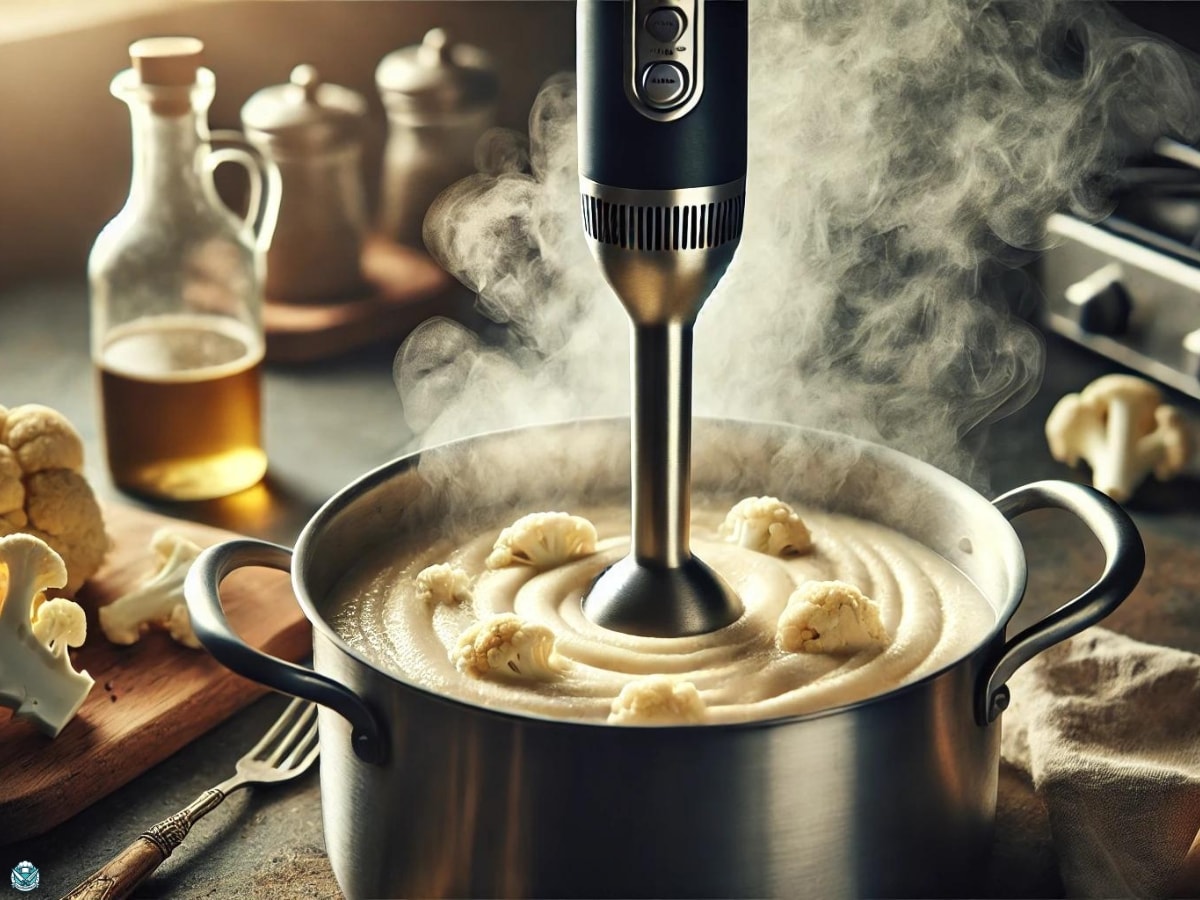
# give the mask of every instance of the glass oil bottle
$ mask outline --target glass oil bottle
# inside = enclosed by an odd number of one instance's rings
[[[99,374],[104,437],[110,471],[117,486],[135,494],[174,500],[194,500],[225,496],[259,483],[268,465],[261,438],[262,290],[262,249],[251,223],[237,217],[219,200],[211,175],[221,162],[242,163],[250,174],[250,213],[260,221],[259,235],[269,238],[273,189],[263,203],[263,181],[272,177],[256,157],[237,147],[213,149],[206,119],[215,91],[213,73],[200,65],[203,44],[194,38],[150,38],[131,45],[132,67],[116,75],[111,93],[128,105],[132,122],[133,154],[131,190],[123,208],[98,236],[90,255],[92,357]]]

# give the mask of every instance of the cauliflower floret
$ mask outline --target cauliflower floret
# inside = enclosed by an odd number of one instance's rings
[[[1165,481],[1188,469],[1195,452],[1195,437],[1180,410],[1164,403],[1162,392],[1154,385],[1140,378],[1117,374],[1104,376],[1088,385],[1082,392],[1065,396],[1056,404],[1046,422],[1045,431],[1051,453],[1056,459],[1074,467],[1083,458],[1092,468],[1093,485],[1119,502],[1127,500],[1151,472],[1159,481]]]
[[[91,489],[82,475],[83,445],[78,434],[67,419],[55,410],[34,403],[7,410],[0,406],[0,535],[23,531],[43,540],[65,560],[69,577],[61,593],[71,596],[97,571],[109,546],[99,506]]]
[[[553,568],[574,558],[593,554],[596,549],[597,535],[594,525],[587,519],[562,512],[543,512],[523,516],[510,526],[502,530],[486,563],[488,568],[495,569],[520,564],[543,570]]]
[[[430,605],[437,604],[451,605],[469,601],[473,598],[469,575],[459,567],[448,564],[435,564],[424,569],[415,577],[417,600]]]
[[[613,701],[607,722],[611,724],[632,725],[653,725],[703,722],[706,717],[706,705],[693,683],[686,681],[679,681],[663,675],[654,675],[628,682]]]
[[[87,632],[86,616],[81,606],[71,600],[56,598],[37,605],[32,621],[32,628],[35,637],[53,651],[63,651],[65,647],[79,647],[85,643]]]
[[[526,623],[517,614],[505,613],[475,624],[460,637],[452,658],[459,671],[474,677],[503,677],[536,680],[548,680],[561,674],[561,663],[554,651],[555,635],[545,626]]]
[[[165,629],[170,637],[177,642],[192,649],[203,649],[203,646],[195,634],[190,621],[190,615],[185,604],[179,604],[174,607],[165,622],[160,623]]]
[[[29,718],[42,732],[55,737],[80,708],[94,682],[86,672],[75,672],[67,652],[69,647],[82,645],[86,637],[86,619],[81,607],[66,599],[45,600],[45,591],[63,586],[68,574],[62,559],[46,542],[26,533],[0,538],[0,705],[15,709],[15,716]]]
[[[889,638],[882,623],[878,606],[851,584],[838,581],[809,581],[797,588],[789,597],[786,608],[778,620],[777,641],[781,649],[793,652],[826,653],[852,653],[886,646]]]
[[[187,573],[202,548],[184,536],[167,527],[154,532],[150,545],[157,557],[159,566],[157,571],[131,592],[100,608],[98,615],[101,628],[109,642],[122,645],[133,644],[153,626],[167,631],[177,642],[194,649],[200,649],[201,645],[191,626],[185,603],[183,588]]]
[[[738,502],[727,515],[719,530],[726,541],[752,550],[777,556],[788,556],[806,554],[813,547],[809,529],[789,505],[773,497],[749,497]]]

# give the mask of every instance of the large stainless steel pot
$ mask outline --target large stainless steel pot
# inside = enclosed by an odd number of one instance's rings
[[[187,600],[197,635],[221,662],[249,678],[320,703],[321,780],[326,848],[339,883],[350,898],[500,895],[732,896],[969,895],[989,848],[997,791],[1001,713],[1009,701],[1005,681],[1031,656],[1104,617],[1132,591],[1143,569],[1144,549],[1132,523],[1119,507],[1088,487],[1046,481],[1014,490],[992,503],[950,476],[902,454],[837,435],[785,426],[719,421],[696,422],[695,483],[699,493],[772,495],[885,523],[934,549],[973,579],[995,609],[995,627],[969,654],[931,676],[866,701],[810,715],[736,725],[633,728],[533,718],[447,699],[380,670],[346,646],[323,618],[325,602],[336,580],[374,548],[405,534],[430,535],[469,521],[502,522],[526,512],[628,496],[628,422],[596,420],[485,435],[398,459],[360,478],[329,501],[305,527],[294,551],[246,539],[219,545],[203,553],[187,581]],[[1022,633],[1006,640],[1004,628],[1022,600],[1026,577],[1022,548],[1007,519],[1042,506],[1065,508],[1081,518],[1103,545],[1108,560],[1096,586]],[[232,569],[254,565],[291,569],[295,592],[314,628],[314,671],[274,660],[245,645],[230,630],[220,608],[218,584]]]

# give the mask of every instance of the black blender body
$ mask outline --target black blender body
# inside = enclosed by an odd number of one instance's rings
[[[666,121],[646,116],[629,98],[631,71],[629,40],[635,13],[633,0],[580,0],[578,7],[578,125],[580,174],[590,181],[615,187],[656,191],[721,185],[734,182],[746,175],[747,69],[747,0],[706,0],[703,4],[703,51],[699,59],[703,70],[688,72],[690,80],[702,79],[698,101],[685,115]],[[690,20],[680,42],[691,40]],[[656,8],[680,9],[666,4]]]

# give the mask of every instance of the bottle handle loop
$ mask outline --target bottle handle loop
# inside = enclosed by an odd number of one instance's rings
[[[210,142],[232,145],[213,149],[207,156],[204,166],[210,177],[221,164],[230,163],[240,165],[247,173],[249,186],[247,208],[243,221],[257,237],[260,246],[265,248],[274,230],[278,215],[281,189],[281,180],[277,166],[249,143],[241,133],[233,130],[215,130],[210,133]]]

